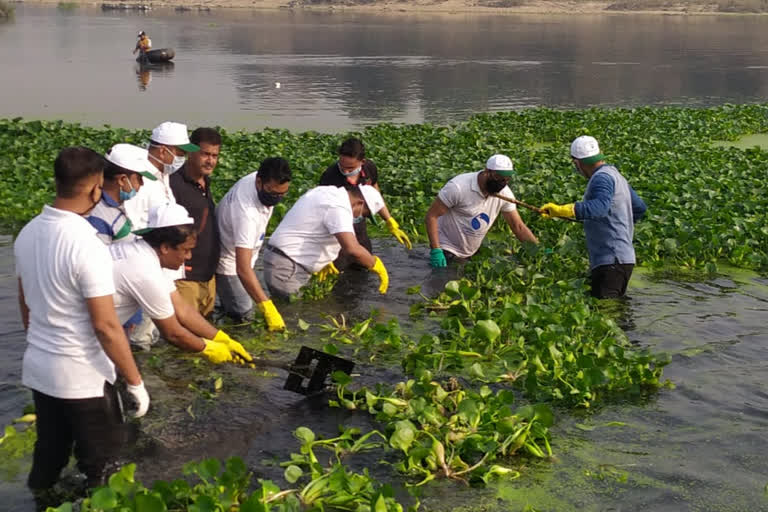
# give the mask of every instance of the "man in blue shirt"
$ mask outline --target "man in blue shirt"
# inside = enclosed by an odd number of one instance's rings
[[[583,222],[590,263],[592,295],[598,298],[616,298],[624,295],[636,260],[633,242],[634,223],[642,218],[647,208],[645,204],[615,167],[607,164],[595,138],[584,135],[575,139],[571,146],[571,155],[575,170],[589,181],[582,201],[563,205],[548,203],[541,207],[544,217],[555,217],[574,218]]]

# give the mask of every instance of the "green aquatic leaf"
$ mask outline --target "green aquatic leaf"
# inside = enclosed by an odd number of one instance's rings
[[[108,487],[104,487],[95,491],[90,500],[91,505],[94,509],[108,511],[115,509],[118,505],[118,496],[115,491]]]
[[[289,465],[286,469],[284,473],[284,477],[286,481],[292,484],[299,480],[303,474],[303,472],[301,468],[295,465]]]
[[[305,444],[309,444],[313,443],[315,439],[315,435],[311,429],[302,426],[297,428],[294,432],[294,436]]]

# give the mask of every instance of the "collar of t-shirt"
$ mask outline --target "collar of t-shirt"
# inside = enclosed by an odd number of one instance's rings
[[[90,225],[84,216],[83,216],[71,211],[58,209],[52,206],[48,205],[44,205],[42,213],[47,217],[54,218],[64,218],[68,217],[81,219]],[[96,232],[95,227],[92,231]]]
[[[119,208],[120,204],[113,199],[110,195],[102,191],[102,196],[101,198],[104,203],[108,206],[114,208]]]
[[[475,192],[484,198],[488,197],[482,190],[479,184],[479,175],[484,171],[477,171],[474,175],[471,181],[470,186],[471,190]]]
[[[191,178],[187,175],[187,170],[185,165],[176,172],[180,172],[183,180],[188,183],[192,185],[205,196],[209,196],[210,186],[210,176],[203,176],[205,186],[203,188],[198,181]]]

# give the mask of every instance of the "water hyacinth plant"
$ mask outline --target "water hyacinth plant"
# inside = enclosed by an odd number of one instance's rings
[[[335,375],[335,392],[330,405],[373,417],[377,427],[367,432],[344,427],[338,436],[321,439],[305,426],[294,431],[301,448],[283,463],[287,488],[263,481],[254,491],[242,462],[228,462],[223,472],[217,463],[207,461],[188,467],[188,475],[200,479],[200,484],[160,483],[150,489],[122,485],[129,475],[115,478],[117,489],[96,491],[89,499],[105,510],[154,504],[145,510],[376,510],[402,510],[391,490],[364,472],[352,471],[348,462],[362,450],[385,454],[397,477],[412,489],[437,479],[482,486],[497,477],[513,479],[521,475],[525,459],[547,460],[553,456],[550,440],[555,411],[588,410],[614,399],[643,396],[667,385],[661,372],[670,359],[629,342],[618,321],[587,295],[587,261],[581,225],[542,219],[528,211],[520,213],[542,243],[538,246],[521,246],[500,222],[479,253],[437,296],[423,297],[411,307],[411,316],[430,328],[415,332],[399,318],[329,318],[325,324],[298,323],[300,334],[318,330],[326,352],[382,365],[396,361],[403,374],[398,384],[363,387],[344,373]],[[617,165],[649,207],[647,217],[636,225],[635,242],[639,265],[713,273],[721,262],[765,272],[768,267],[768,230],[761,220],[768,152],[758,149],[728,149],[712,143],[768,130],[768,105],[725,106],[710,109],[652,108],[558,111],[544,108],[476,116],[455,126],[381,124],[358,132],[381,172],[381,187],[390,210],[414,241],[425,241],[423,216],[442,184],[457,174],[481,169],[490,153],[507,153],[515,162],[516,174],[510,185],[517,198],[533,204],[580,200],[586,181],[571,171],[567,145],[582,133],[596,136],[609,162]],[[149,132],[106,127],[91,128],[69,123],[0,119],[0,140],[7,153],[0,165],[0,219],[11,232],[36,215],[53,194],[52,163],[60,147],[83,144],[102,152],[116,142],[145,143]],[[267,156],[285,156],[295,173],[286,201],[275,208],[270,232],[297,197],[315,185],[326,166],[334,161],[337,144],[349,134],[294,133],[268,129],[256,133],[223,131],[224,143],[213,186],[216,199]],[[321,300],[329,293],[335,281],[314,282],[298,300]],[[210,396],[222,397],[235,387],[205,376],[214,386]]]

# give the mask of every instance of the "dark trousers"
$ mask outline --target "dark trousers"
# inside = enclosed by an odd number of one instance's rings
[[[616,298],[624,296],[633,270],[634,264],[616,264],[598,266],[593,269],[591,273],[591,295],[599,299],[610,298]]]
[[[337,269],[341,271],[350,268],[360,270],[367,270],[366,268],[358,264],[357,261],[342,249],[334,263]],[[367,232],[367,223],[365,219],[360,222],[354,224],[354,231],[358,242],[370,252],[372,253],[372,244]]]
[[[32,467],[28,480],[28,486],[34,490],[46,489],[52,486],[58,480],[61,470],[68,464],[73,448],[79,470],[87,475],[87,483],[90,488],[105,484],[107,464],[115,459],[124,441],[123,417],[117,392],[111,384],[105,382],[103,397],[80,399],[63,399],[50,396],[33,390],[36,416],[37,440],[35,444]]]

